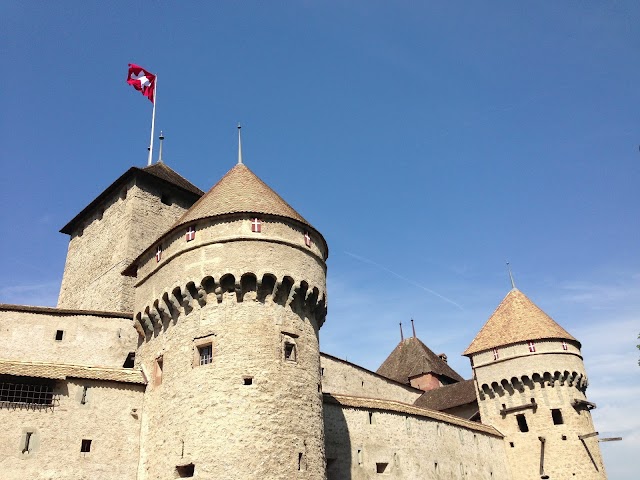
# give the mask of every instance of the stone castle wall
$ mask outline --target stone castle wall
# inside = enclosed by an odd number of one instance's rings
[[[7,405],[0,402],[0,421],[3,431],[0,437],[0,471],[3,480],[22,480],[26,478],[44,480],[78,480],[91,478],[135,480],[138,466],[140,421],[138,415],[142,408],[144,386],[96,380],[71,379],[57,381],[54,391],[59,401],[53,408],[30,408]],[[91,440],[90,453],[81,453],[82,439]],[[31,451],[23,453],[27,432],[33,432],[30,441]],[[81,404],[84,388],[87,387],[85,403]]]
[[[94,211],[92,216],[85,221],[71,234],[58,303],[59,308],[131,312],[133,308],[133,278],[120,275],[126,266],[156,238],[167,230],[190,205],[178,196],[168,206],[161,201],[163,192],[159,189],[131,181],[121,191],[108,199]]]
[[[0,353],[0,359],[30,362],[51,362],[65,364],[98,365],[112,367],[122,367],[129,352],[134,352],[137,345],[137,336],[131,318],[124,316],[118,317],[97,313],[92,315],[88,312],[66,311],[50,308],[39,308],[12,306],[0,307],[0,343],[3,347]],[[62,331],[62,340],[56,340],[57,331]]]
[[[353,396],[386,399],[391,399],[401,402],[412,404],[423,392],[391,380],[358,366],[331,356],[321,353],[322,390],[326,393],[334,393]]]
[[[437,412],[415,409],[409,406],[376,404],[363,399],[340,399],[341,404],[325,400],[324,413],[328,480],[388,478],[414,480],[419,478],[432,479],[511,479],[505,455],[504,442],[497,431],[481,425]]]

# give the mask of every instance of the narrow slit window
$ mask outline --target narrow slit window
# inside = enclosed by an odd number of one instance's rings
[[[159,385],[162,383],[163,369],[163,357],[161,356],[156,359],[155,370],[155,385]]]
[[[212,344],[208,344],[204,345],[198,347],[199,361],[200,365],[212,364]]]
[[[298,471],[303,471],[304,469],[304,456],[302,452],[299,452],[298,455]]]
[[[64,335],[64,331],[62,330],[57,330],[56,333],[55,340],[58,341],[62,341]]]
[[[521,432],[525,433],[529,431],[528,425],[524,414],[517,414],[516,417],[517,422],[520,432]]]
[[[31,442],[33,434],[33,432],[26,432],[25,435],[24,441],[24,445],[22,451],[23,454],[27,454],[31,452]]]
[[[560,425],[564,423],[563,421],[563,417],[560,409],[552,409],[551,412],[554,425]]]
[[[376,473],[381,474],[386,472],[388,467],[388,463],[376,463]]]
[[[374,421],[373,412],[368,412],[368,422],[370,425],[374,423]]]
[[[92,439],[83,439],[81,443],[81,453],[89,453],[91,450]]]
[[[87,396],[88,386],[84,385],[86,386],[83,386],[81,401],[80,403],[84,405],[85,404],[87,403]]]

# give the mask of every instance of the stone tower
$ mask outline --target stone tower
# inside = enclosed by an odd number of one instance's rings
[[[133,309],[133,279],[121,275],[122,270],[155,238],[165,231],[204,193],[162,162],[143,168],[132,167],[113,183],[66,225],[60,231],[71,236],[58,302],[58,308],[110,311],[130,313]]]
[[[322,235],[242,163],[238,163],[214,186],[126,269],[125,274],[135,277],[135,325],[140,335],[136,361],[149,379],[142,417],[140,479],[188,477],[239,479],[255,478],[286,479],[325,479],[323,422],[318,333],[326,315],[325,298],[327,245]]]
[[[606,479],[597,436],[589,411],[596,406],[587,400],[585,394],[588,383],[580,350],[581,344],[516,288],[509,292],[464,353],[471,360],[482,422],[493,426],[505,435],[505,445],[513,479]]]

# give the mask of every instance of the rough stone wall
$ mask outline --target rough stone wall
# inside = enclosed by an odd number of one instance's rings
[[[504,434],[507,447],[507,453],[514,479],[528,479],[540,475],[540,461],[542,445],[540,437],[544,437],[544,473],[555,479],[601,479],[606,478],[597,436],[589,437],[582,440],[578,436],[587,435],[596,431],[588,409],[572,406],[573,401],[586,401],[585,391],[588,383],[577,344],[568,344],[565,351],[560,340],[536,341],[536,352],[531,354],[527,343],[516,344],[500,349],[498,360],[493,360],[493,352],[482,352],[472,358],[478,391],[480,412],[483,423],[493,426]],[[523,415],[529,431],[522,432],[518,422],[517,415]],[[562,424],[554,424],[552,409],[557,409],[562,417]],[[531,406],[534,400],[537,408],[527,408],[501,413],[504,408]]]
[[[78,312],[43,313],[13,310],[0,308],[0,359],[30,362],[47,362],[67,364],[94,365],[113,367],[122,367],[128,353],[135,351],[137,344],[137,335],[131,319],[85,314]],[[56,333],[59,329],[63,331],[62,340],[56,341]]]
[[[60,401],[53,409],[35,409],[15,408],[4,404],[0,409],[0,421],[3,431],[0,437],[0,469],[2,480],[21,480],[28,479],[55,480],[104,479],[135,480],[138,466],[140,420],[131,414],[134,408],[141,412],[144,386],[92,380],[70,379],[66,381],[58,381],[54,390]],[[23,454],[26,432],[33,432],[31,443],[32,451]],[[90,453],[81,453],[82,439],[91,439]],[[84,385],[88,387],[85,405],[81,403]]]
[[[325,354],[321,354],[322,391],[326,393],[333,393],[363,397],[388,399],[411,404],[423,393],[410,387],[385,378],[375,373],[358,366]]]
[[[503,439],[483,432],[428,418],[389,411],[346,407],[325,402],[324,413],[328,480],[359,480],[379,478],[387,478],[413,480],[418,479],[491,479],[502,480],[511,478],[507,465]],[[384,473],[378,473],[385,463]]]
[[[161,202],[162,190],[142,184],[136,184],[133,179],[121,192],[106,200],[71,236],[58,303],[59,308],[131,312],[133,308],[133,278],[120,275],[123,269],[139,254],[159,236],[166,231],[190,205],[177,196],[174,203],[167,205]]]
[[[324,479],[324,445],[318,337],[319,321],[324,319],[325,266],[321,254],[311,249],[290,246],[298,239],[297,230],[287,225],[263,225],[263,235],[250,236],[249,218],[218,223],[212,221],[197,225],[196,240],[187,243],[182,231],[163,241],[163,256],[160,262],[148,255],[148,264],[139,266],[136,293],[136,322],[143,335],[136,360],[152,378],[159,378],[157,358],[162,357],[162,379],[149,387],[146,395],[142,434],[143,444],[139,476],[140,480],[174,478],[177,474],[176,467],[193,463],[197,477],[236,479],[256,478],[283,479],[287,478]],[[211,364],[199,365],[199,349],[211,344],[213,354]],[[285,342],[295,345],[294,359],[285,359]],[[214,234],[227,233],[223,242]],[[274,241],[274,231],[284,232]],[[234,228],[237,240],[232,241]]]

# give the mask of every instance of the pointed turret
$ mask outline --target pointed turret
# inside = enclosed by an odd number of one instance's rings
[[[553,338],[558,339],[578,341],[537,306],[517,288],[513,288],[506,296],[465,351],[464,355],[468,356],[478,352],[502,346],[521,342]]]

